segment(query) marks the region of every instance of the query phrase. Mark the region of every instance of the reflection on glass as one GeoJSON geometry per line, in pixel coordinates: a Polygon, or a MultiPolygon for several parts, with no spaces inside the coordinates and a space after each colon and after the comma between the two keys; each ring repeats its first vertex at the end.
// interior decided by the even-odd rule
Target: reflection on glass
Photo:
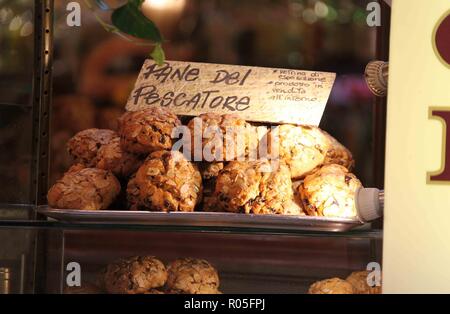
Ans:
{"type": "Polygon", "coordinates": [[[0,1],[0,103],[30,105],[32,86],[33,52],[33,14],[34,0],[22,0],[20,1],[0,1]]]}
{"type": "MultiPolygon", "coordinates": [[[[328,0],[309,1],[305,0],[146,0],[142,10],[145,15],[152,18],[165,37],[164,48],[168,60],[173,60],[288,68],[337,72],[337,80],[320,127],[332,134],[352,151],[356,160],[356,173],[367,187],[373,184],[371,151],[372,129],[371,125],[373,97],[365,84],[363,73],[366,63],[374,58],[375,28],[368,27],[366,20],[365,2],[361,0],[334,1],[328,0]]],[[[128,42],[116,35],[107,32],[98,22],[90,10],[81,1],[82,27],[68,27],[66,21],[68,0],[55,1],[56,10],[54,80],[54,102],[52,156],[52,181],[56,180],[69,167],[71,162],[65,151],[64,142],[78,131],[87,127],[116,128],[116,117],[121,114],[143,62],[148,56],[152,48],[128,42]],[[67,116],[71,113],[70,123],[60,124],[67,116]]],[[[110,18],[111,12],[97,8],[96,12],[107,22],[110,18]]],[[[109,7],[117,7],[125,2],[117,0],[107,0],[109,7]]]]}

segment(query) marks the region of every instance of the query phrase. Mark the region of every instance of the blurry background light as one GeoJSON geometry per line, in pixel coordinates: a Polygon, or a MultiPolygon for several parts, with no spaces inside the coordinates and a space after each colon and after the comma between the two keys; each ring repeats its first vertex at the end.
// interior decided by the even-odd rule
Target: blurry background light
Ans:
{"type": "Polygon", "coordinates": [[[166,9],[183,8],[185,4],[185,0],[145,0],[143,4],[143,8],[148,7],[154,9],[166,9]]]}
{"type": "Polygon", "coordinates": [[[315,3],[314,8],[315,13],[317,17],[321,18],[325,18],[328,15],[329,11],[327,4],[321,1],[319,1],[315,3]]]}
{"type": "Polygon", "coordinates": [[[10,21],[13,16],[13,11],[9,8],[4,8],[0,9],[0,24],[6,24],[10,21]]]}
{"type": "Polygon", "coordinates": [[[30,36],[33,32],[33,23],[29,21],[28,21],[24,23],[20,31],[20,36],[25,37],[30,36]]]}
{"type": "Polygon", "coordinates": [[[33,14],[31,10],[29,10],[25,11],[22,15],[21,13],[21,17],[24,22],[28,21],[32,21],[33,17],[33,14]]]}
{"type": "Polygon", "coordinates": [[[186,0],[145,0],[142,5],[141,9],[143,14],[150,19],[159,27],[161,31],[166,37],[171,35],[175,28],[186,6],[186,0]]]}
{"type": "Polygon", "coordinates": [[[21,27],[23,23],[23,21],[21,17],[19,16],[15,16],[11,21],[9,25],[9,30],[12,31],[18,31],[21,27]]]}
{"type": "Polygon", "coordinates": [[[22,21],[23,23],[20,30],[20,36],[25,37],[30,36],[33,32],[33,25],[32,21],[33,17],[32,12],[31,10],[26,10],[21,16],[22,21]]]}
{"type": "Polygon", "coordinates": [[[309,8],[304,10],[302,15],[304,22],[308,24],[312,24],[316,22],[318,19],[317,15],[316,15],[314,10],[309,8]]]}

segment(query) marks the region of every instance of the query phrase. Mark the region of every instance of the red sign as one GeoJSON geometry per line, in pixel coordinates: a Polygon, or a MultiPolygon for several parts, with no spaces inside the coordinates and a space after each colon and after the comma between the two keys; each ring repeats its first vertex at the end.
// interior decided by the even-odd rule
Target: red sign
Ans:
{"type": "Polygon", "coordinates": [[[435,31],[434,42],[436,52],[439,56],[441,60],[449,66],[450,66],[450,12],[448,12],[444,18],[440,22],[437,26],[435,31]]]}

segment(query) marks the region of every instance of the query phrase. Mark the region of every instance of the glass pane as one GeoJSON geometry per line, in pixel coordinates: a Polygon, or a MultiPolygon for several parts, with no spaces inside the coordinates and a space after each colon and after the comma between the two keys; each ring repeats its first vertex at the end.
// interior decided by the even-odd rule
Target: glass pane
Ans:
{"type": "Polygon", "coordinates": [[[31,143],[32,129],[32,96],[34,48],[34,27],[33,22],[34,0],[11,1],[3,0],[0,4],[0,145],[1,149],[0,154],[0,204],[25,204],[30,202],[30,177],[32,153],[31,143]]]}
{"type": "MultiPolygon", "coordinates": [[[[363,73],[365,65],[375,57],[375,36],[376,28],[368,26],[365,19],[367,2],[362,0],[331,1],[286,0],[282,1],[260,0],[168,0],[150,2],[147,12],[159,27],[167,40],[164,45],[168,60],[190,61],[299,69],[337,72],[338,76],[321,125],[351,150],[356,160],[356,174],[367,187],[373,185],[372,134],[372,109],[373,97],[365,84],[363,73]]],[[[91,127],[116,129],[116,118],[123,112],[125,104],[141,67],[152,48],[148,46],[143,46],[106,31],[99,23],[92,12],[81,2],[81,26],[68,26],[66,7],[70,0],[56,1],[54,84],[53,132],[51,174],[53,183],[70,165],[71,161],[65,149],[65,142],[76,132],[91,127]]],[[[110,22],[110,11],[103,11],[98,8],[94,12],[106,22],[110,22]]],[[[125,1],[106,1],[112,7],[116,7],[125,1]]]]}
{"type": "MultiPolygon", "coordinates": [[[[369,262],[381,263],[381,249],[379,240],[361,239],[316,238],[275,236],[265,237],[250,235],[231,235],[200,233],[163,233],[112,231],[81,231],[71,230],[65,232],[64,265],[75,263],[80,264],[83,291],[90,293],[95,292],[99,293],[112,292],[108,282],[104,282],[104,268],[120,259],[138,256],[154,256],[167,266],[176,259],[185,258],[205,259],[218,271],[220,281],[219,290],[223,293],[247,293],[251,294],[278,293],[306,293],[311,284],[319,280],[337,277],[345,278],[355,271],[365,270],[369,262]]],[[[65,293],[75,293],[78,289],[68,287],[64,281],[65,293]]],[[[157,288],[166,293],[171,284],[157,288]]],[[[66,276],[72,272],[64,272],[66,276]]]]}
{"type": "MultiPolygon", "coordinates": [[[[373,184],[372,172],[373,168],[371,145],[372,135],[372,95],[365,85],[363,74],[364,67],[375,55],[375,28],[370,28],[365,21],[365,1],[353,0],[340,1],[264,0],[168,0],[155,2],[147,13],[152,16],[167,40],[164,45],[167,59],[174,60],[261,66],[337,72],[337,80],[321,126],[352,150],[356,161],[356,174],[367,187],[373,184]],[[175,2],[184,4],[176,7],[175,2]]],[[[190,257],[205,259],[215,266],[220,276],[220,290],[225,293],[306,293],[311,284],[319,280],[335,277],[345,278],[353,271],[364,270],[369,262],[381,263],[381,232],[372,238],[369,232],[353,237],[349,233],[334,237],[329,234],[285,234],[253,233],[233,228],[212,233],[201,232],[203,227],[171,228],[164,226],[153,229],[137,225],[119,226],[104,225],[84,226],[81,231],[59,223],[64,230],[64,243],[47,237],[47,249],[42,253],[55,259],[46,263],[46,279],[42,291],[55,292],[77,292],[68,288],[66,279],[70,272],[65,270],[69,262],[80,265],[84,285],[105,292],[99,279],[100,270],[117,259],[147,255],[157,256],[167,266],[173,259],[190,257]],[[62,264],[56,257],[63,253],[62,264]]],[[[94,13],[81,1],[81,26],[70,26],[67,22],[69,0],[55,1],[55,37],[51,153],[51,184],[60,178],[73,162],[67,152],[66,143],[75,133],[91,127],[117,129],[117,119],[124,111],[125,104],[141,67],[152,48],[147,45],[139,45],[107,31],[99,22],[98,17],[109,23],[110,12],[96,8],[94,13]]],[[[125,202],[120,198],[113,209],[126,209],[125,202]]],[[[106,1],[111,7],[117,7],[125,1],[106,1]]],[[[122,183],[125,191],[127,178],[122,183]]]]}
{"type": "Polygon", "coordinates": [[[30,202],[30,183],[32,152],[32,107],[0,105],[0,147],[3,147],[0,151],[0,204],[26,204],[30,202]]]}
{"type": "MultiPolygon", "coordinates": [[[[106,230],[79,228],[72,225],[65,229],[55,225],[50,227],[40,226],[33,227],[31,222],[28,227],[19,229],[0,226],[0,238],[4,240],[0,250],[0,294],[9,293],[111,293],[111,286],[105,287],[105,268],[121,259],[136,257],[154,256],[167,267],[175,260],[188,258],[207,261],[217,271],[219,279],[218,288],[221,293],[291,293],[298,294],[307,292],[311,284],[319,280],[338,277],[345,279],[351,272],[365,270],[368,263],[381,263],[381,239],[343,237],[339,238],[323,237],[242,234],[226,234],[202,232],[159,232],[110,229],[106,230]]],[[[170,287],[170,283],[156,288],[168,294],[170,287]]]]}
{"type": "Polygon", "coordinates": [[[61,230],[48,230],[41,228],[19,228],[9,229],[0,225],[0,239],[2,239],[2,244],[0,247],[0,294],[10,294],[42,292],[58,292],[52,286],[59,286],[62,253],[60,251],[63,247],[61,242],[62,236],[61,230]],[[35,248],[39,252],[36,256],[35,248]]]}
{"type": "Polygon", "coordinates": [[[18,1],[4,0],[0,2],[0,104],[16,104],[28,106],[32,104],[33,61],[34,29],[33,18],[34,4],[34,0],[24,0],[18,1]]]}

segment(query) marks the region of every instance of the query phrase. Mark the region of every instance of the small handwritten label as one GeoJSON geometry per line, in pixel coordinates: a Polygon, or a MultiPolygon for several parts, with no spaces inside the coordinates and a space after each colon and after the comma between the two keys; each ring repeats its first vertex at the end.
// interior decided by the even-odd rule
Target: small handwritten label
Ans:
{"type": "Polygon", "coordinates": [[[151,60],[146,60],[132,92],[127,103],[127,110],[134,111],[150,106],[159,106],[167,108],[179,115],[195,116],[206,112],[229,113],[236,113],[246,120],[264,122],[318,125],[321,119],[335,79],[334,73],[241,66],[167,61],[163,66],[158,66],[151,60]]]}

